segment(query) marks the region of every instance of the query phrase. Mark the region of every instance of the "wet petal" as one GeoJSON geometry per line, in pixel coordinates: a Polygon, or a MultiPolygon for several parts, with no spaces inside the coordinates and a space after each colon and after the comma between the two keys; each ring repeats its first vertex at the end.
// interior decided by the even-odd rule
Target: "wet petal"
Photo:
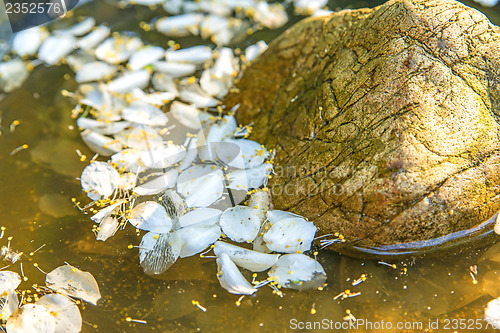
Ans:
{"type": "Polygon", "coordinates": [[[134,188],[134,192],[139,195],[153,195],[161,192],[169,188],[174,187],[177,181],[178,175],[178,171],[173,169],[168,171],[164,174],[160,176],[141,185],[134,188]]]}
{"type": "Polygon", "coordinates": [[[117,67],[108,64],[104,62],[97,61],[93,62],[87,63],[80,67],[76,74],[75,79],[78,83],[93,81],[102,80],[106,79],[110,77],[117,71],[117,67]]]}
{"type": "Polygon", "coordinates": [[[141,159],[144,164],[150,168],[162,169],[170,167],[179,162],[186,156],[186,150],[184,146],[172,144],[168,144],[166,145],[152,149],[143,153],[141,159]]]}
{"type": "Polygon", "coordinates": [[[266,148],[265,148],[260,144],[254,141],[245,139],[226,139],[225,142],[236,144],[239,148],[239,153],[237,157],[231,156],[231,154],[226,158],[224,149],[216,150],[217,156],[224,162],[229,166],[242,169],[245,168],[254,168],[260,166],[270,155],[266,148]]]}
{"type": "Polygon", "coordinates": [[[234,263],[238,266],[249,270],[253,272],[261,272],[266,270],[273,266],[277,262],[280,255],[278,254],[268,254],[250,250],[234,245],[220,241],[216,241],[215,244],[214,251],[215,255],[219,257],[223,253],[227,254],[234,263]]]}
{"type": "Polygon", "coordinates": [[[94,190],[101,196],[105,198],[109,197],[113,193],[116,188],[119,181],[119,174],[109,163],[101,162],[93,162],[83,170],[81,177],[81,182],[82,188],[85,192],[89,192],[94,190]]]}
{"type": "Polygon", "coordinates": [[[192,47],[178,50],[166,50],[166,60],[170,62],[186,63],[195,64],[200,64],[211,59],[212,57],[212,49],[207,46],[196,46],[192,47]]]}
{"type": "Polygon", "coordinates": [[[102,220],[99,226],[99,230],[97,235],[96,240],[104,241],[114,235],[117,230],[118,230],[119,224],[119,223],[116,217],[112,217],[108,216],[102,220]]]}
{"type": "Polygon", "coordinates": [[[143,46],[142,41],[136,37],[118,36],[116,37],[112,37],[107,39],[95,49],[95,54],[98,59],[105,61],[111,64],[118,64],[128,60],[131,55],[138,49],[143,46]]]}
{"type": "Polygon", "coordinates": [[[90,218],[93,222],[100,223],[106,218],[117,211],[119,207],[123,202],[125,200],[119,200],[119,201],[107,207],[100,210],[90,218]]]}
{"type": "Polygon", "coordinates": [[[229,184],[227,187],[231,189],[240,189],[247,190],[254,189],[266,184],[268,179],[268,175],[272,172],[272,164],[263,164],[255,168],[238,170],[228,173],[229,180],[229,184]]]}
{"type": "Polygon", "coordinates": [[[137,70],[143,68],[164,57],[166,51],[162,48],[157,46],[147,46],[140,49],[133,53],[129,60],[128,65],[131,70],[137,70]]]}
{"type": "Polygon", "coordinates": [[[192,34],[196,35],[198,32],[198,25],[202,20],[204,16],[203,14],[193,13],[186,14],[162,18],[157,21],[155,25],[156,29],[162,33],[168,36],[180,37],[184,36],[188,36],[192,34]]]}
{"type": "Polygon", "coordinates": [[[185,197],[186,203],[188,207],[206,207],[210,205],[220,198],[224,188],[223,181],[224,177],[222,172],[219,168],[214,170],[211,166],[193,166],[180,174],[177,187],[178,192],[185,197]]]}
{"type": "Polygon", "coordinates": [[[272,225],[268,231],[264,234],[263,238],[268,248],[274,251],[288,253],[303,252],[309,250],[317,229],[312,222],[309,222],[302,218],[287,218],[274,223],[271,222],[272,225]]]}
{"type": "Polygon", "coordinates": [[[82,320],[80,312],[77,305],[69,298],[59,294],[49,294],[41,297],[35,304],[46,308],[55,319],[55,332],[59,332],[76,333],[81,331],[82,325],[82,320]]]}
{"type": "Polygon", "coordinates": [[[35,54],[38,50],[43,41],[50,35],[47,30],[39,26],[38,26],[25,30],[21,31],[15,34],[12,43],[12,50],[20,56],[30,56],[35,54]]]}
{"type": "Polygon", "coordinates": [[[95,132],[91,130],[85,130],[80,133],[82,139],[87,145],[91,150],[103,156],[110,156],[122,150],[123,148],[122,144],[110,137],[105,136],[99,133],[95,132]]]}
{"type": "Polygon", "coordinates": [[[10,92],[20,87],[29,76],[29,72],[27,63],[20,59],[14,59],[9,61],[0,63],[0,88],[5,92],[10,92]]]}
{"type": "Polygon", "coordinates": [[[110,28],[102,25],[97,27],[94,30],[88,34],[80,39],[77,43],[77,44],[79,48],[88,50],[93,49],[109,36],[110,30],[110,28]]]}
{"type": "Polygon", "coordinates": [[[245,51],[245,57],[247,61],[252,61],[256,58],[266,50],[267,50],[268,46],[265,42],[261,40],[261,41],[247,47],[245,51]]]}
{"type": "Polygon", "coordinates": [[[232,207],[225,210],[220,219],[219,223],[225,235],[235,242],[252,242],[258,234],[261,224],[259,213],[256,209],[244,206],[235,206],[237,207],[232,207]]]}
{"type": "Polygon", "coordinates": [[[164,126],[168,122],[168,118],[162,110],[154,106],[147,103],[141,102],[134,102],[122,110],[122,116],[125,120],[136,123],[152,126],[164,126]]]}
{"type": "Polygon", "coordinates": [[[88,17],[77,23],[66,29],[53,31],[53,33],[61,33],[68,34],[76,36],[80,36],[84,35],[88,33],[94,28],[95,24],[95,19],[92,17],[88,17]]]}
{"type": "Polygon", "coordinates": [[[173,62],[157,61],[152,64],[155,71],[157,71],[168,75],[174,78],[178,78],[188,76],[194,74],[196,70],[196,64],[183,63],[173,62]]]}
{"type": "Polygon", "coordinates": [[[219,222],[222,211],[217,209],[209,208],[198,208],[180,217],[179,222],[179,227],[184,227],[192,225],[213,225],[219,222]]]}
{"type": "Polygon", "coordinates": [[[21,282],[21,278],[18,273],[10,271],[0,271],[0,297],[9,292],[9,291],[13,291],[18,287],[21,282]]]}
{"type": "Polygon", "coordinates": [[[196,82],[192,84],[188,84],[181,87],[179,94],[179,98],[185,102],[194,104],[195,106],[200,108],[213,107],[217,106],[221,102],[217,99],[212,97],[205,92],[201,88],[196,82]]]}
{"type": "Polygon", "coordinates": [[[97,301],[101,298],[101,295],[96,281],[92,275],[88,272],[82,271],[70,265],[64,265],[55,269],[46,275],[46,280],[45,282],[47,287],[61,294],[81,299],[92,304],[96,305],[97,301]]]}
{"type": "Polygon", "coordinates": [[[66,34],[61,34],[59,35],[53,35],[47,38],[43,43],[40,48],[38,52],[38,58],[49,65],[55,65],[71,52],[75,50],[76,45],[77,41],[72,35],[66,34]]]}
{"type": "Polygon", "coordinates": [[[153,201],[146,201],[135,206],[132,210],[128,219],[128,220],[134,227],[139,229],[157,233],[168,233],[172,228],[172,220],[167,214],[164,207],[158,203],[153,201]]]}
{"type": "Polygon", "coordinates": [[[194,129],[201,129],[201,122],[199,116],[199,112],[194,104],[189,105],[178,101],[174,101],[170,107],[170,112],[174,117],[178,121],[183,125],[189,128],[194,129]]]}
{"type": "Polygon", "coordinates": [[[77,118],[77,126],[81,129],[89,129],[101,134],[106,135],[110,135],[118,133],[122,131],[130,125],[130,122],[124,121],[110,122],[100,121],[88,118],[77,118]]]}
{"type": "Polygon", "coordinates": [[[484,316],[486,321],[491,325],[496,327],[500,327],[500,298],[496,298],[496,299],[491,300],[487,305],[484,312],[484,316]]]}
{"type": "Polygon", "coordinates": [[[9,318],[6,324],[7,331],[10,333],[28,333],[26,332],[54,333],[56,328],[56,319],[45,306],[33,304],[26,304],[20,308],[20,310],[14,315],[9,318]]]}
{"type": "Polygon", "coordinates": [[[4,292],[0,298],[0,319],[3,320],[7,320],[11,315],[17,311],[19,306],[19,302],[17,297],[17,293],[13,290],[9,290],[9,291],[4,292]]]}
{"type": "Polygon", "coordinates": [[[289,254],[287,255],[282,255],[277,262],[268,273],[269,276],[280,285],[287,288],[302,290],[307,289],[316,289],[319,287],[323,286],[326,280],[326,274],[322,266],[315,260],[303,254],[289,254]]]}
{"type": "Polygon", "coordinates": [[[216,224],[209,225],[205,224],[195,224],[176,230],[175,232],[181,240],[182,244],[180,255],[181,258],[188,257],[196,254],[201,252],[207,248],[216,241],[221,235],[221,231],[220,227],[216,224]]]}
{"type": "Polygon", "coordinates": [[[182,244],[181,242],[175,233],[159,234],[150,232],[143,236],[143,237],[139,247],[139,255],[140,263],[145,273],[150,275],[161,274],[174,264],[180,253],[182,244]]]}
{"type": "Polygon", "coordinates": [[[148,85],[150,77],[150,71],[143,69],[145,70],[140,70],[128,72],[125,73],[121,76],[115,79],[106,85],[106,89],[112,92],[123,93],[127,93],[137,88],[142,89],[148,85]]]}
{"type": "Polygon", "coordinates": [[[229,256],[225,253],[221,253],[216,260],[217,264],[217,277],[222,287],[232,294],[239,294],[252,295],[258,290],[252,286],[244,277],[238,269],[236,265],[232,262],[229,256]]]}

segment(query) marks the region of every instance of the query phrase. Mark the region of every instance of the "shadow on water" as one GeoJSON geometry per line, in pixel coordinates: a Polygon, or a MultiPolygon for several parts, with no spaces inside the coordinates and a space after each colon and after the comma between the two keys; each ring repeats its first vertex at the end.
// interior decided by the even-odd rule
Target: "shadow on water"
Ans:
{"type": "MultiPolygon", "coordinates": [[[[333,328],[342,323],[347,311],[357,318],[372,322],[391,322],[394,327],[383,332],[409,332],[427,328],[438,319],[440,329],[444,328],[446,320],[459,319],[473,320],[482,318],[484,306],[489,300],[500,295],[500,244],[484,247],[466,244],[447,251],[447,255],[406,259],[391,258],[381,263],[376,258],[378,254],[371,254],[375,259],[358,259],[328,251],[320,251],[318,258],[328,274],[328,286],[322,291],[299,292],[285,289],[283,298],[273,294],[271,288],[265,288],[253,297],[245,297],[237,307],[238,296],[229,294],[218,285],[214,260],[195,257],[180,260],[164,274],[155,278],[144,275],[138,261],[137,250],[128,250],[127,245],[140,243],[140,236],[130,227],[104,242],[96,242],[90,219],[71,204],[72,196],[84,200],[77,178],[87,163],[79,160],[76,149],[88,156],[93,155],[82,142],[71,116],[72,102],[61,95],[61,90],[75,91],[76,87],[70,70],[64,66],[36,69],[23,87],[6,96],[0,103],[2,122],[0,141],[0,224],[7,228],[6,234],[14,236],[11,245],[13,249],[29,253],[45,243],[44,248],[31,257],[23,256],[24,271],[29,280],[21,284],[21,289],[30,289],[32,284],[43,284],[45,276],[32,266],[35,262],[47,272],[66,262],[92,273],[99,283],[103,297],[97,307],[86,305],[82,312],[85,332],[191,332],[234,331],[287,332],[305,322],[319,322],[322,328],[333,328]],[[336,297],[347,289],[361,295],[347,298],[336,297]],[[10,157],[10,151],[26,143],[30,147],[10,157]],[[412,329],[396,329],[397,322],[416,324],[412,329]],[[147,324],[129,323],[127,317],[146,320],[147,324]],[[203,312],[191,303],[195,299],[208,310],[203,312]],[[8,128],[15,119],[21,122],[12,133],[8,128]],[[364,273],[367,281],[353,285],[364,273]],[[476,264],[478,274],[470,275],[476,264]]],[[[108,23],[115,30],[135,30],[139,21],[149,21],[162,11],[151,12],[148,8],[120,9],[104,1],[95,1],[79,8],[76,14],[97,16],[98,23],[108,23]]],[[[355,8],[366,5],[374,6],[380,1],[330,1],[331,8],[355,8]]],[[[238,46],[243,46],[261,39],[270,40],[282,31],[260,31],[238,46]]],[[[142,36],[147,42],[163,45],[169,40],[157,33],[142,36]]],[[[496,24],[500,23],[500,11],[496,8],[485,11],[496,24]]],[[[195,39],[184,38],[176,40],[187,47],[195,39]]],[[[361,327],[350,331],[375,332],[380,330],[361,327]]],[[[294,17],[288,26],[301,18],[294,17]]],[[[319,331],[317,323],[316,328],[303,331],[319,331]]],[[[477,332],[491,330],[473,329],[477,332]]],[[[8,242],[3,238],[0,245],[8,242]]]]}

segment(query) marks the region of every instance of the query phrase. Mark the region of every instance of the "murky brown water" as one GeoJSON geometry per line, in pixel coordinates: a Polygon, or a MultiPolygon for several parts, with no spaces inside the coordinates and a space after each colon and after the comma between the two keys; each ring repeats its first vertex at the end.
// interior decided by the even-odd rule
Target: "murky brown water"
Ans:
{"type": "MultiPolygon", "coordinates": [[[[273,294],[271,288],[263,288],[253,297],[246,297],[236,306],[239,296],[229,294],[217,284],[215,260],[195,257],[180,260],[162,276],[155,278],[144,275],[138,261],[137,249],[129,250],[126,245],[139,243],[140,239],[130,227],[104,242],[95,242],[89,218],[71,205],[72,196],[84,200],[77,178],[87,163],[80,160],[75,150],[79,149],[88,156],[93,155],[82,143],[70,115],[73,103],[60,94],[62,88],[74,92],[76,85],[68,68],[61,66],[49,68],[38,67],[23,86],[0,101],[2,121],[0,143],[0,222],[14,238],[11,245],[13,249],[29,253],[45,243],[44,248],[31,257],[23,257],[24,271],[29,280],[21,284],[21,289],[29,289],[33,283],[44,284],[44,275],[32,266],[35,262],[47,272],[66,262],[92,273],[99,283],[103,297],[97,307],[89,305],[82,310],[84,332],[189,332],[193,331],[212,332],[218,331],[237,332],[287,332],[307,322],[319,322],[323,326],[301,331],[320,331],[320,327],[345,332],[395,332],[428,330],[431,322],[435,332],[491,331],[482,319],[484,307],[489,300],[500,295],[500,244],[480,249],[455,249],[445,257],[422,258],[405,260],[385,260],[391,264],[397,264],[395,268],[370,260],[357,259],[322,250],[317,258],[328,273],[328,286],[322,291],[301,292],[285,290],[282,298],[273,294]],[[342,323],[348,309],[357,318],[372,322],[374,330],[364,326],[357,329],[334,329],[342,323]],[[346,289],[361,295],[343,300],[333,298],[346,289]],[[469,268],[477,264],[477,284],[473,283],[469,268]],[[9,152],[26,143],[30,147],[10,157],[9,152]],[[351,283],[365,273],[368,280],[354,287],[351,283]],[[397,329],[398,322],[416,325],[411,329],[397,329]],[[392,329],[375,329],[382,322],[391,322],[392,329]],[[13,120],[19,120],[20,124],[12,134],[9,127],[13,120]],[[147,324],[129,323],[127,317],[144,320],[147,324]],[[197,301],[208,310],[203,312],[191,303],[197,301]],[[465,322],[452,321],[465,318],[465,322]]],[[[136,30],[138,21],[149,20],[156,15],[146,8],[121,10],[100,0],[78,9],[79,15],[93,15],[99,12],[98,21],[110,24],[114,30],[136,30]]],[[[331,8],[357,7],[377,2],[354,2],[345,0],[332,4],[331,8]]],[[[259,32],[241,44],[251,43],[262,38],[270,41],[276,33],[259,32]]],[[[150,33],[142,36],[148,42],[164,45],[167,39],[159,35],[150,33]]],[[[500,23],[500,10],[486,11],[493,22],[500,23]]],[[[193,43],[193,38],[178,39],[184,46],[193,43]]],[[[7,242],[4,236],[0,245],[7,242]]]]}

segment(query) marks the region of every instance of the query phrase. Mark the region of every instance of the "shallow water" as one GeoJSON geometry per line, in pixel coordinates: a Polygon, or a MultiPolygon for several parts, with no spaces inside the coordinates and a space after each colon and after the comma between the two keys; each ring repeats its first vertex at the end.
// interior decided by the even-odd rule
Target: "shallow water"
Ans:
{"type": "MultiPolygon", "coordinates": [[[[202,259],[197,256],[180,260],[163,275],[155,278],[144,275],[138,261],[137,249],[129,250],[128,244],[138,245],[141,239],[130,227],[104,242],[96,242],[89,218],[72,205],[71,198],[76,197],[85,203],[77,178],[88,162],[81,162],[74,149],[88,156],[93,155],[81,141],[70,114],[74,103],[61,95],[60,90],[75,91],[76,85],[68,68],[62,66],[49,68],[38,67],[23,86],[0,101],[1,122],[0,151],[0,225],[7,227],[6,234],[14,236],[10,247],[27,254],[45,244],[47,245],[33,256],[25,255],[23,259],[24,274],[29,278],[19,288],[28,290],[34,284],[43,284],[45,276],[31,265],[35,262],[47,272],[66,262],[92,273],[98,282],[103,296],[97,307],[86,305],[82,312],[84,323],[83,332],[191,332],[234,331],[287,332],[309,322],[319,322],[322,326],[302,331],[320,331],[320,327],[334,331],[365,332],[385,332],[422,331],[437,327],[434,331],[466,331],[461,324],[475,332],[491,330],[482,319],[484,307],[489,300],[500,295],[500,244],[474,248],[466,246],[449,250],[448,256],[421,257],[402,261],[386,259],[394,268],[375,260],[358,259],[328,251],[320,251],[318,258],[328,274],[328,285],[324,290],[303,292],[283,289],[283,298],[273,294],[271,288],[264,288],[252,297],[245,296],[237,306],[238,296],[229,294],[218,284],[214,259],[202,259]],[[341,325],[348,309],[354,317],[371,322],[374,327],[365,326],[355,329],[336,330],[335,325],[341,325]],[[333,298],[347,289],[361,295],[343,300],[333,298]],[[30,147],[10,157],[10,151],[26,143],[30,147]],[[364,273],[368,279],[355,287],[351,284],[364,273]],[[413,325],[413,329],[397,329],[397,322],[413,325]],[[11,133],[9,127],[13,120],[20,120],[20,125],[11,133]],[[476,285],[470,272],[472,265],[477,265],[476,285]],[[126,317],[145,320],[146,324],[127,322],[126,317]],[[197,301],[208,310],[203,312],[191,303],[197,301]],[[386,329],[377,329],[383,320],[386,329]],[[452,321],[465,318],[465,322],[452,321]]],[[[142,7],[123,10],[105,2],[91,2],[77,10],[78,15],[97,15],[98,22],[107,22],[115,30],[135,30],[139,21],[147,21],[159,14],[142,7]]],[[[378,1],[347,1],[330,2],[330,8],[355,8],[366,5],[377,5],[378,1]]],[[[279,31],[269,33],[263,31],[240,43],[244,45],[262,39],[271,40],[279,31]]],[[[163,45],[168,39],[156,33],[142,36],[148,42],[163,45]]],[[[485,11],[495,23],[500,24],[500,10],[485,11]]],[[[193,39],[183,38],[178,40],[184,47],[193,43],[193,39]]],[[[0,246],[8,243],[5,236],[0,242],[0,246]]]]}

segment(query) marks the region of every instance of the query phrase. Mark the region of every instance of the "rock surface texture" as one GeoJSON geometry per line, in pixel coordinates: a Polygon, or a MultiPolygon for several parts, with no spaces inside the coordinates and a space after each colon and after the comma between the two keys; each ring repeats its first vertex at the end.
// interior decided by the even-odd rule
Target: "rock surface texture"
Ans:
{"type": "Polygon", "coordinates": [[[320,227],[322,233],[341,232],[349,240],[360,240],[367,245],[384,245],[430,239],[475,226],[493,216],[500,208],[500,30],[481,13],[452,0],[395,0],[373,9],[346,10],[327,17],[305,19],[281,35],[259,59],[247,69],[238,85],[240,92],[227,97],[228,105],[241,104],[236,115],[243,124],[254,122],[253,138],[276,150],[276,175],[270,180],[275,208],[288,210],[306,216],[320,227]]]}

